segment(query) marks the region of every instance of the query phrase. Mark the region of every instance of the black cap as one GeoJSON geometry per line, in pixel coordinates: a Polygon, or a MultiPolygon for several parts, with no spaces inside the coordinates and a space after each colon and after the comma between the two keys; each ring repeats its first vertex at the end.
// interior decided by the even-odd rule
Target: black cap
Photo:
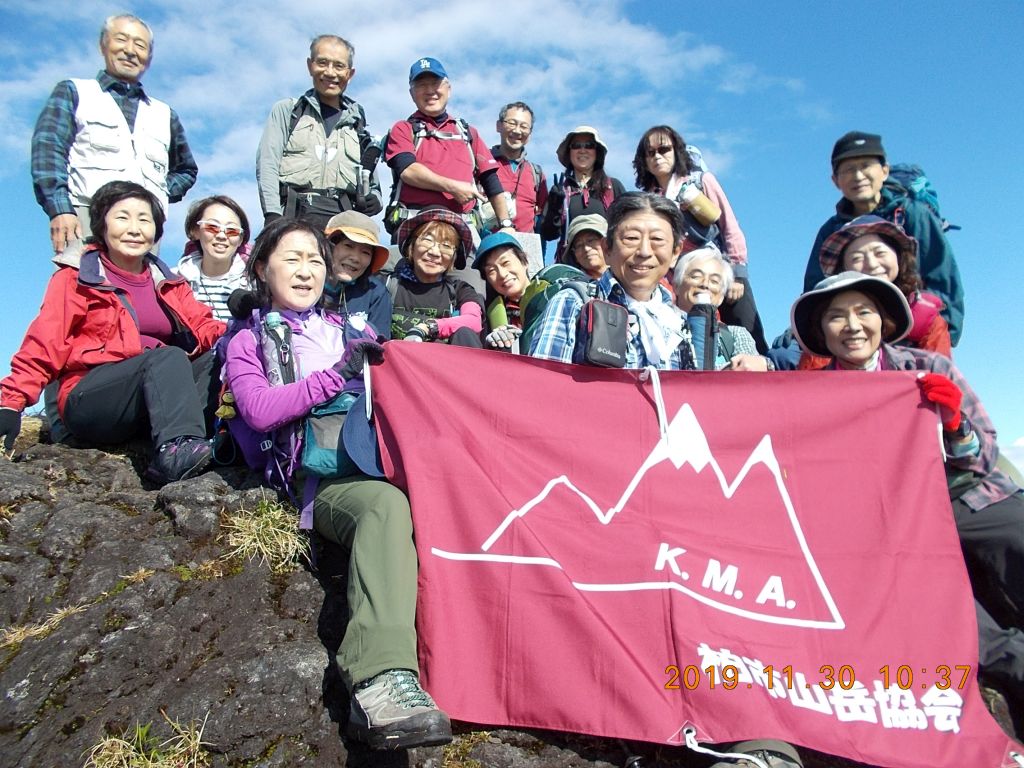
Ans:
{"type": "Polygon", "coordinates": [[[880,135],[856,131],[851,131],[846,134],[836,141],[832,152],[831,161],[833,172],[842,160],[854,157],[880,157],[883,163],[886,161],[886,155],[880,135]]]}

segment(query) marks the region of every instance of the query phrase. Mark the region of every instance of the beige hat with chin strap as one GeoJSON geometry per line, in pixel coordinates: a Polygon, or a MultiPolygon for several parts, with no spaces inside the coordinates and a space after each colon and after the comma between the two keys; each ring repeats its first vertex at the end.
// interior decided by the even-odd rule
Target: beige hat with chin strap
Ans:
{"type": "Polygon", "coordinates": [[[564,167],[568,169],[572,167],[569,155],[569,146],[574,136],[581,134],[587,134],[592,135],[597,145],[597,161],[594,167],[603,167],[604,161],[608,151],[608,147],[601,139],[597,131],[593,126],[582,125],[575,128],[567,134],[559,145],[556,153],[559,160],[564,167]]]}

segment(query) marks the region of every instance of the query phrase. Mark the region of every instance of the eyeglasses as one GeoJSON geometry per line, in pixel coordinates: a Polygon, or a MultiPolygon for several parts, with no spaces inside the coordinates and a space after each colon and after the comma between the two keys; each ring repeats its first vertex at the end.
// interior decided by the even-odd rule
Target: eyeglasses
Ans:
{"type": "Polygon", "coordinates": [[[333,69],[340,73],[344,73],[350,69],[350,65],[342,62],[323,58],[318,58],[313,60],[314,65],[320,69],[324,69],[329,71],[333,69]]]}
{"type": "Polygon", "coordinates": [[[503,120],[502,123],[509,131],[513,131],[517,130],[528,135],[532,130],[532,126],[528,123],[509,120],[503,120]]]}
{"type": "Polygon", "coordinates": [[[436,247],[441,254],[448,256],[452,256],[456,253],[457,246],[447,242],[443,242],[436,240],[432,235],[423,235],[417,238],[417,243],[421,245],[426,252],[436,247]]]}
{"type": "Polygon", "coordinates": [[[648,147],[645,151],[647,158],[652,158],[658,155],[667,155],[675,150],[672,145],[662,145],[657,147],[648,147]]]}
{"type": "Polygon", "coordinates": [[[220,222],[200,220],[196,224],[208,234],[215,236],[218,234],[223,233],[226,237],[231,238],[239,237],[242,233],[242,229],[238,227],[229,225],[224,227],[220,222]]]}
{"type": "Polygon", "coordinates": [[[569,146],[571,150],[594,150],[597,146],[596,141],[583,141],[581,142],[571,142],[569,146]]]}
{"type": "Polygon", "coordinates": [[[858,173],[865,173],[876,166],[881,166],[881,162],[876,159],[872,159],[855,164],[847,164],[836,172],[837,177],[850,178],[854,176],[858,173]]]}

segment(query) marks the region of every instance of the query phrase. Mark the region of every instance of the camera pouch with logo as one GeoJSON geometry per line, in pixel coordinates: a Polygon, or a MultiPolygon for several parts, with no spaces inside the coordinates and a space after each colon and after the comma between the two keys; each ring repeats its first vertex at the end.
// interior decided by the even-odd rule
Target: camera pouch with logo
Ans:
{"type": "Polygon", "coordinates": [[[591,299],[584,304],[580,315],[574,359],[579,362],[602,367],[617,368],[625,368],[628,332],[628,313],[625,307],[598,299],[591,299]]]}

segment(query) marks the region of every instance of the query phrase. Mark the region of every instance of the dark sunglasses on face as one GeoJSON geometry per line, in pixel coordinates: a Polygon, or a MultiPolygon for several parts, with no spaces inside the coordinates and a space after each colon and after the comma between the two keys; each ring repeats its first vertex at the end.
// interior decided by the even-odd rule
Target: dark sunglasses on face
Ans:
{"type": "Polygon", "coordinates": [[[595,141],[581,141],[579,142],[574,142],[570,143],[570,149],[575,150],[591,150],[595,149],[597,145],[595,141]]]}
{"type": "Polygon", "coordinates": [[[647,158],[652,158],[658,155],[666,155],[674,151],[673,145],[662,145],[657,147],[649,147],[645,150],[647,158]]]}

